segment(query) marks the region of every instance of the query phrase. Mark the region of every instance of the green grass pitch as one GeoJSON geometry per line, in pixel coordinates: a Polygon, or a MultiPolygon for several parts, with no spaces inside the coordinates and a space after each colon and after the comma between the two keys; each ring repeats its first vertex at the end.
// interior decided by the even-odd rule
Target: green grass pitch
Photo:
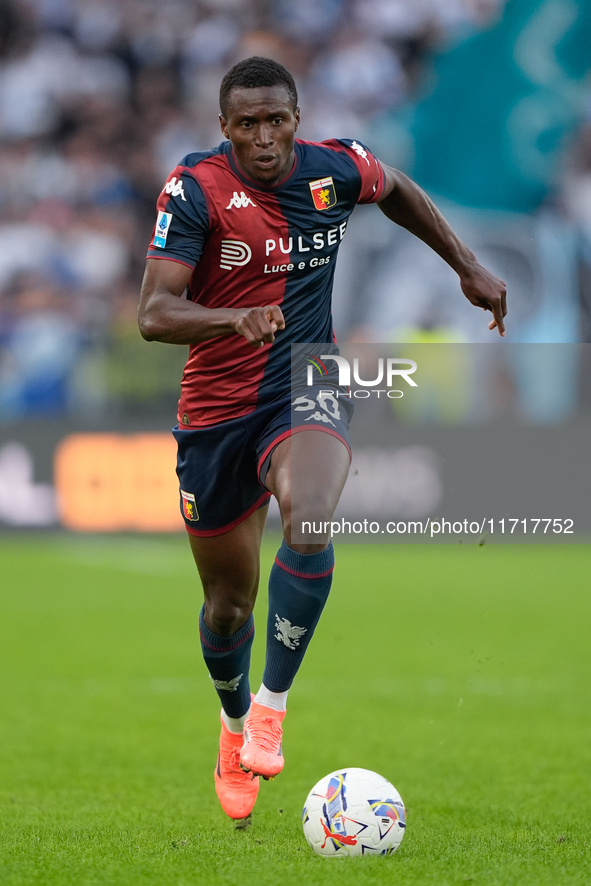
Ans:
{"type": "MultiPolygon", "coordinates": [[[[218,704],[199,654],[196,638],[200,591],[185,538],[93,538],[14,535],[0,540],[0,882],[5,886],[95,886],[210,886],[372,884],[564,886],[591,883],[591,659],[589,652],[591,545],[549,546],[339,546],[332,596],[291,696],[285,726],[285,771],[273,783],[263,783],[250,830],[237,832],[218,806],[212,783],[218,733],[218,704]],[[399,851],[390,858],[335,860],[314,857],[304,840],[300,824],[303,801],[317,779],[341,765],[375,769],[396,784],[408,808],[408,829],[399,851]]],[[[261,676],[265,598],[261,592],[252,680],[256,687],[261,676]]],[[[270,538],[263,549],[264,578],[272,561],[276,539],[270,538]]]]}

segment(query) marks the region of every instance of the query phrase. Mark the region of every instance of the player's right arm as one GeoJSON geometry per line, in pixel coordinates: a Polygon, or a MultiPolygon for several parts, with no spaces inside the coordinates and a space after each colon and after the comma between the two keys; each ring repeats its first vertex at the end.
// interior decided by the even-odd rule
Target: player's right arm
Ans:
{"type": "Polygon", "coordinates": [[[253,347],[260,347],[273,342],[277,330],[284,328],[285,324],[281,309],[276,305],[240,309],[206,308],[182,297],[193,273],[192,269],[181,263],[164,259],[147,259],[138,311],[138,321],[141,334],[148,341],[157,341],[175,344],[189,345],[232,333],[242,335],[253,347]]]}

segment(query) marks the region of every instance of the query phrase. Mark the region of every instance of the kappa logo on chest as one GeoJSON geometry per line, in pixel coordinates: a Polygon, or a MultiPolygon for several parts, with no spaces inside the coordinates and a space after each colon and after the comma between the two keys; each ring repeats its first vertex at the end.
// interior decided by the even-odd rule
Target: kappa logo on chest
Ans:
{"type": "Polygon", "coordinates": [[[234,191],[229,203],[225,208],[227,209],[238,208],[256,207],[258,205],[242,190],[239,195],[238,192],[234,191]]]}

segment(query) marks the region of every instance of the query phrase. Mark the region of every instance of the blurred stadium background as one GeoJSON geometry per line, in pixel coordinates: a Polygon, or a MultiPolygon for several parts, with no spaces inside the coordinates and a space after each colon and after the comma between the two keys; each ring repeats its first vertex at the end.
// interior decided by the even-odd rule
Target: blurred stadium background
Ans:
{"type": "MultiPolygon", "coordinates": [[[[587,419],[589,407],[584,343],[591,341],[591,6],[584,0],[239,0],[0,0],[0,527],[66,526],[76,529],[179,529],[170,435],[185,348],[144,343],[136,330],[136,306],[146,248],[155,216],[154,205],[165,176],[185,153],[219,143],[217,95],[220,79],[232,63],[253,53],[277,58],[295,74],[300,93],[303,138],[354,137],[367,143],[383,160],[408,172],[432,195],[481,260],[510,282],[509,344],[572,344],[568,359],[549,368],[548,351],[533,360],[513,359],[497,365],[488,411],[475,399],[453,415],[421,414],[416,421],[459,425],[517,415],[536,426],[587,419]]],[[[342,342],[480,343],[491,340],[482,313],[468,309],[454,274],[424,247],[369,206],[357,208],[337,268],[334,315],[342,342]]]]}

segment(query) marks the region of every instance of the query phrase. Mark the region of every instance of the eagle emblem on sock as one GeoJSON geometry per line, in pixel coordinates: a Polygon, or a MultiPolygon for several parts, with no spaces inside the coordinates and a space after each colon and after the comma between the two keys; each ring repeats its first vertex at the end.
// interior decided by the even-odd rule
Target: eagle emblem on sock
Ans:
{"type": "Polygon", "coordinates": [[[216,689],[221,690],[232,692],[236,691],[243,676],[243,674],[241,674],[228,681],[219,680],[215,679],[210,675],[210,679],[211,679],[216,689]]]}
{"type": "Polygon", "coordinates": [[[296,649],[299,645],[301,637],[307,632],[307,628],[292,625],[289,619],[281,618],[275,613],[276,623],[275,627],[278,632],[274,635],[276,639],[284,644],[288,649],[296,649]]]}

